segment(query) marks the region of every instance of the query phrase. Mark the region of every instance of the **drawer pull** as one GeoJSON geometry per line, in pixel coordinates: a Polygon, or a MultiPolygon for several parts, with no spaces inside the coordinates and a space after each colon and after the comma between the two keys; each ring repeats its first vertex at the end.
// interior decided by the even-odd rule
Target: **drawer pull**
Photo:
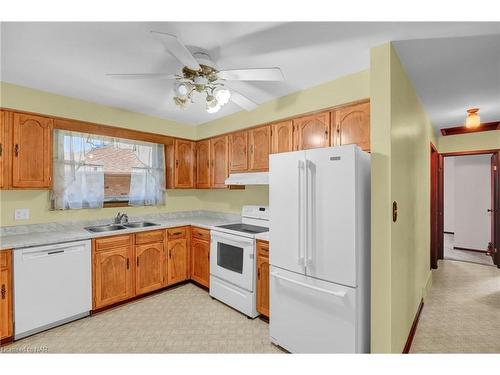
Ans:
{"type": "Polygon", "coordinates": [[[175,232],[171,235],[180,235],[183,233],[181,232],[175,232]]]}
{"type": "Polygon", "coordinates": [[[6,285],[4,284],[2,284],[1,289],[1,299],[4,300],[6,296],[6,285]]]}

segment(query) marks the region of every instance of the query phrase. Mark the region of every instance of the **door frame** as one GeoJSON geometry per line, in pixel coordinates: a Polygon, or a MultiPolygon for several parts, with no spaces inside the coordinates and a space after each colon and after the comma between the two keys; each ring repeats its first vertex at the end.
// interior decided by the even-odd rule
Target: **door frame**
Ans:
{"type": "MultiPolygon", "coordinates": [[[[431,194],[430,200],[431,206],[431,247],[430,251],[431,257],[431,268],[437,268],[437,259],[443,259],[444,247],[444,187],[444,157],[479,155],[500,153],[500,149],[492,149],[468,151],[450,152],[440,154],[431,142],[431,194]],[[436,153],[437,164],[435,168],[438,170],[433,171],[433,161],[432,156],[436,153]],[[433,242],[433,232],[437,237],[434,244],[433,242]],[[434,172],[436,173],[434,180],[432,177],[434,172]],[[433,197],[433,192],[438,195],[433,197]]],[[[500,269],[500,254],[496,254],[496,263],[500,269]]],[[[500,188],[497,194],[497,199],[500,203],[500,188]]],[[[498,171],[500,180],[500,167],[498,171]]],[[[492,190],[492,196],[494,199],[494,193],[492,190]]]]}

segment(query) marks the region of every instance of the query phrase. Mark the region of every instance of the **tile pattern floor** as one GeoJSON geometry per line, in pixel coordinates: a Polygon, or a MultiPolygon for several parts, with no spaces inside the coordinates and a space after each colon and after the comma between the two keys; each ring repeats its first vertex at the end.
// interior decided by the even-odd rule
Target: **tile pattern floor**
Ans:
{"type": "Polygon", "coordinates": [[[411,353],[500,353],[500,269],[478,264],[448,260],[439,260],[438,269],[433,271],[433,285],[426,299],[411,349],[411,353]]]}
{"type": "Polygon", "coordinates": [[[260,319],[251,320],[242,314],[211,298],[206,291],[192,284],[186,284],[125,305],[38,334],[21,340],[1,348],[0,352],[31,351],[41,348],[50,353],[283,353],[280,349],[269,342],[268,324],[260,319]]]}
{"type": "Polygon", "coordinates": [[[453,248],[454,244],[454,234],[444,233],[444,259],[456,260],[461,261],[476,263],[494,266],[491,256],[489,256],[484,253],[474,252],[470,251],[458,250],[453,248]]]}

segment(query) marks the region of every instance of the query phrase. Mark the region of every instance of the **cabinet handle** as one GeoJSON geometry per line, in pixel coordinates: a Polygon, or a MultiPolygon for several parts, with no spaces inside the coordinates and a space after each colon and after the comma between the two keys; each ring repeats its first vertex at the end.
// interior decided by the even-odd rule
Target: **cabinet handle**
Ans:
{"type": "Polygon", "coordinates": [[[2,143],[0,143],[0,158],[2,156],[3,150],[2,143]]]}
{"type": "Polygon", "coordinates": [[[15,149],[14,147],[15,155],[17,158],[19,154],[19,145],[17,144],[15,144],[15,149]]]}
{"type": "Polygon", "coordinates": [[[136,262],[137,267],[139,267],[139,257],[137,257],[136,262]]]}
{"type": "Polygon", "coordinates": [[[181,235],[183,233],[181,232],[176,232],[172,234],[173,236],[177,235],[181,235]]]}
{"type": "Polygon", "coordinates": [[[4,300],[6,296],[6,285],[4,284],[2,284],[1,289],[1,299],[4,300]]]}
{"type": "Polygon", "coordinates": [[[325,139],[328,139],[328,130],[325,130],[325,139]]]}
{"type": "Polygon", "coordinates": [[[178,167],[179,163],[179,162],[177,159],[175,162],[176,169],[178,167]]]}
{"type": "Polygon", "coordinates": [[[253,153],[253,145],[250,145],[250,153],[253,153]]]}
{"type": "Polygon", "coordinates": [[[171,250],[169,250],[169,257],[171,260],[171,250]]]}
{"type": "Polygon", "coordinates": [[[127,271],[129,268],[129,258],[127,258],[126,267],[127,265],[127,271]]]}
{"type": "Polygon", "coordinates": [[[258,269],[258,280],[260,280],[260,269],[258,269]]]}

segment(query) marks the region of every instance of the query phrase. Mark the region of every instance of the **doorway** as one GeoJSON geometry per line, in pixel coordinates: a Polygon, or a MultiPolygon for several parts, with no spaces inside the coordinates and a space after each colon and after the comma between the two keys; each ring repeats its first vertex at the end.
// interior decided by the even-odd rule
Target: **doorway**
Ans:
{"type": "Polygon", "coordinates": [[[500,212],[499,208],[500,202],[500,175],[499,164],[500,154],[499,150],[439,154],[431,144],[431,268],[438,269],[438,259],[444,259],[488,265],[500,267],[500,212]]]}

